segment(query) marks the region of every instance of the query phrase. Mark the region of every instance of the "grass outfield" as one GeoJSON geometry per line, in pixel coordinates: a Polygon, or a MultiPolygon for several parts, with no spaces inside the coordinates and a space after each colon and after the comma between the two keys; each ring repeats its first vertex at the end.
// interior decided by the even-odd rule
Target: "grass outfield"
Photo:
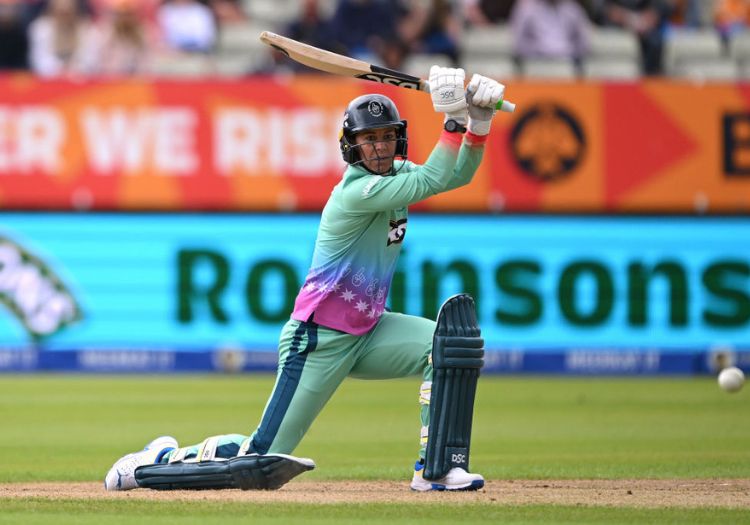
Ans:
{"type": "Polygon", "coordinates": [[[306,524],[357,523],[381,524],[408,523],[430,525],[437,523],[494,523],[526,525],[544,523],[567,524],[626,524],[641,525],[647,523],[670,524],[714,524],[721,525],[747,523],[748,515],[739,511],[723,509],[635,509],[559,506],[498,506],[476,505],[421,507],[391,504],[308,505],[268,504],[262,506],[238,503],[215,503],[115,502],[47,501],[2,501],[3,508],[0,517],[0,523],[21,523],[31,525],[52,523],[56,525],[79,524],[101,525],[168,524],[273,524],[302,523],[306,524]]]}
{"type": "MultiPolygon", "coordinates": [[[[487,376],[480,381],[473,435],[472,468],[491,480],[513,480],[750,478],[750,389],[733,395],[721,392],[712,378],[577,379],[487,376]]],[[[201,441],[207,435],[229,432],[250,433],[257,422],[273,382],[271,376],[155,376],[149,377],[40,375],[36,376],[0,376],[0,458],[0,483],[100,481],[114,459],[139,447],[156,435],[170,432],[183,444],[201,441]]],[[[121,523],[134,523],[126,516],[138,516],[138,523],[184,523],[295,522],[424,522],[487,521],[511,523],[750,523],[750,510],[743,499],[735,508],[635,508],[626,506],[512,505],[475,498],[416,508],[410,503],[294,504],[201,501],[199,492],[190,504],[148,500],[65,498],[0,498],[0,523],[121,523]]],[[[415,456],[418,431],[418,379],[381,382],[347,380],[319,417],[295,454],[314,458],[319,468],[298,478],[305,481],[390,480],[407,482],[415,456]]]]}

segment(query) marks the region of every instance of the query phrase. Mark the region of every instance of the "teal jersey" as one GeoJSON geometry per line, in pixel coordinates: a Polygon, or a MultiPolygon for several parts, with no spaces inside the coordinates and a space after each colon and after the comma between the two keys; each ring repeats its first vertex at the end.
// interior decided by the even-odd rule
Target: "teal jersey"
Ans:
{"type": "Polygon", "coordinates": [[[462,140],[461,135],[444,132],[425,164],[418,165],[409,161],[397,161],[395,175],[382,176],[373,174],[358,166],[348,166],[340,183],[335,186],[322,214],[310,270],[296,300],[292,318],[301,321],[313,320],[317,324],[354,335],[361,335],[372,329],[382,314],[407,227],[408,206],[434,195],[468,184],[474,176],[483,156],[484,138],[469,134],[462,140]]]}

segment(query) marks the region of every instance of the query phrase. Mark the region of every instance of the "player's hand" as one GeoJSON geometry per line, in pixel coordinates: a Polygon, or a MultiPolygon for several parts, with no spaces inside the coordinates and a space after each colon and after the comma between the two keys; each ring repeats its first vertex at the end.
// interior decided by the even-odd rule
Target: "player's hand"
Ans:
{"type": "Polygon", "coordinates": [[[434,110],[439,113],[444,113],[446,119],[453,119],[464,125],[467,120],[467,102],[465,98],[464,81],[465,83],[465,71],[461,69],[442,67],[435,65],[431,67],[429,77],[429,84],[434,110]]]}
{"type": "Polygon", "coordinates": [[[505,89],[504,85],[492,79],[476,74],[475,73],[466,89],[466,100],[468,104],[469,121],[468,126],[468,130],[477,135],[485,135],[489,134],[492,119],[496,111],[496,106],[499,101],[503,99],[505,89]]]}

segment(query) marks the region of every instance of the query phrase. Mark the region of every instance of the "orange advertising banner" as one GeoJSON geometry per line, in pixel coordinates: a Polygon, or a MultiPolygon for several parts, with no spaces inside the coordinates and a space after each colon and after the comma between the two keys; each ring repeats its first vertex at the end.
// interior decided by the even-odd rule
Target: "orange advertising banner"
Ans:
{"type": "MultiPolygon", "coordinates": [[[[45,81],[24,75],[0,76],[0,209],[73,209],[120,210],[311,211],[321,209],[345,167],[337,143],[344,107],[354,96],[377,91],[393,98],[408,123],[410,159],[421,164],[429,155],[442,128],[442,118],[433,112],[429,96],[422,93],[332,76],[253,77],[240,81],[45,81]]],[[[750,211],[750,85],[677,83],[664,80],[646,80],[635,84],[510,82],[506,94],[519,106],[515,114],[497,114],[481,167],[471,185],[435,197],[415,207],[422,210],[470,212],[743,213],[750,211]]]]}

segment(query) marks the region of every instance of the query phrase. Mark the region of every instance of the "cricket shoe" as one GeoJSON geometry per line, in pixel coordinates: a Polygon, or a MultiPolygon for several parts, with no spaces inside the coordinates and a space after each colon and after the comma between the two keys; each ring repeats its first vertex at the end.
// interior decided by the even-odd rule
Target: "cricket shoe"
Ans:
{"type": "Polygon", "coordinates": [[[459,467],[452,468],[444,477],[436,480],[425,480],[423,477],[424,469],[424,465],[421,461],[417,461],[410,486],[412,490],[419,491],[472,491],[480,489],[484,486],[484,478],[478,474],[470,473],[459,467]]]}
{"type": "Polygon", "coordinates": [[[134,472],[137,467],[156,463],[165,454],[171,450],[178,448],[178,444],[174,437],[168,436],[161,436],[148,443],[142,451],[131,453],[124,456],[115,462],[107,474],[104,481],[104,486],[107,491],[119,491],[130,490],[138,487],[135,479],[134,472]]]}

